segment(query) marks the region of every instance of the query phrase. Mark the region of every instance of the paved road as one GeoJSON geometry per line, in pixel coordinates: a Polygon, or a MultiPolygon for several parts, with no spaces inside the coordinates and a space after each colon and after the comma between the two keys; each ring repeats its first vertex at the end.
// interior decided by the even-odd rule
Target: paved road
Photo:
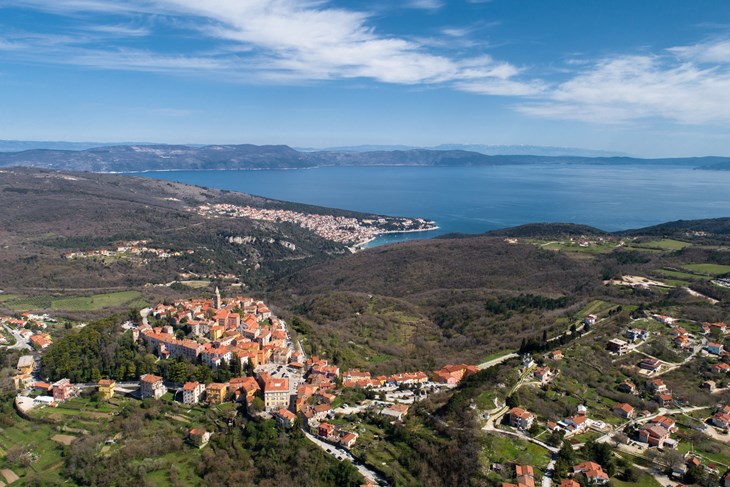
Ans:
{"type": "Polygon", "coordinates": [[[325,442],[306,432],[304,432],[306,437],[326,452],[339,460],[349,460],[358,470],[364,477],[370,480],[377,485],[388,486],[388,482],[376,472],[368,468],[360,463],[345,449],[325,442]]]}
{"type": "Polygon", "coordinates": [[[514,353],[510,353],[492,360],[488,361],[482,363],[477,366],[480,370],[483,370],[491,367],[501,363],[505,361],[518,356],[518,354],[514,353]]]}
{"type": "Polygon", "coordinates": [[[22,349],[32,350],[32,349],[28,342],[20,335],[18,331],[11,328],[4,324],[3,326],[7,332],[11,333],[17,342],[11,346],[6,348],[13,349],[24,350],[22,349]]]}
{"type": "Polygon", "coordinates": [[[144,325],[149,325],[148,320],[148,318],[149,314],[154,310],[151,308],[145,308],[139,311],[144,325]]]}
{"type": "Polygon", "coordinates": [[[550,461],[546,467],[543,477],[542,482],[542,487],[552,487],[552,478],[554,474],[555,467],[557,455],[553,454],[550,461]]]}

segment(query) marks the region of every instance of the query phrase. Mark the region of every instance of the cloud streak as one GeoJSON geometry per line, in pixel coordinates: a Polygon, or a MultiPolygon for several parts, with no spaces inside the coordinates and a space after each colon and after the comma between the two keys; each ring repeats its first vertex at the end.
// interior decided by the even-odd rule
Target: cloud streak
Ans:
{"type": "MultiPolygon", "coordinates": [[[[417,40],[382,34],[377,31],[368,12],[332,7],[328,1],[308,0],[252,0],[243,2],[236,0],[143,0],[113,3],[102,0],[71,0],[67,2],[52,2],[41,0],[22,0],[26,6],[70,15],[88,11],[111,14],[128,13],[152,13],[183,18],[194,17],[200,34],[221,44],[214,54],[204,53],[156,54],[150,51],[139,51],[141,59],[136,63],[130,50],[108,49],[111,58],[122,68],[152,70],[156,58],[161,71],[169,71],[171,66],[179,66],[182,70],[188,63],[192,69],[206,68],[204,56],[210,56],[209,69],[229,69],[234,79],[278,80],[284,82],[352,79],[363,78],[391,84],[438,84],[459,87],[461,83],[480,80],[485,84],[503,81],[519,74],[519,70],[503,61],[494,61],[490,56],[456,57],[433,51],[431,47],[417,40]]],[[[89,46],[85,51],[76,50],[67,58],[58,60],[108,69],[113,67],[96,46],[89,46]]],[[[119,24],[93,28],[99,34],[134,37],[148,35],[146,29],[134,28],[119,24]]],[[[415,0],[409,6],[426,9],[440,9],[442,2],[434,0],[415,0]]]]}
{"type": "MultiPolygon", "coordinates": [[[[597,60],[568,60],[557,70],[551,68],[561,79],[550,81],[541,78],[535,67],[527,68],[483,54],[486,43],[471,44],[470,33],[476,26],[445,26],[432,38],[395,36],[379,31],[374,12],[336,7],[329,0],[129,0],[123,1],[93,0],[18,0],[16,4],[70,17],[86,26],[81,36],[61,32],[55,35],[24,34],[0,35],[0,50],[9,58],[110,69],[149,71],[213,77],[239,83],[280,83],[297,84],[344,80],[373,80],[380,83],[413,86],[434,86],[487,96],[513,97],[515,110],[533,117],[610,124],[657,118],[685,124],[730,124],[730,39],[714,39],[691,45],[676,46],[653,54],[621,54],[597,60]],[[121,41],[153,37],[161,22],[175,23],[176,35],[188,36],[183,46],[197,46],[162,51],[151,43],[131,48],[121,41]],[[89,23],[94,14],[103,14],[105,22],[89,23]],[[139,19],[154,20],[140,24],[139,19]]],[[[408,7],[433,10],[444,7],[442,0],[413,0],[405,3],[408,7]]]]}
{"type": "Polygon", "coordinates": [[[730,51],[725,51],[730,45],[726,40],[712,43],[672,48],[660,55],[633,55],[608,58],[588,66],[580,66],[581,71],[545,93],[545,98],[537,102],[520,104],[516,108],[523,113],[544,118],[563,119],[600,123],[622,123],[636,120],[658,118],[686,124],[730,123],[730,68],[719,62],[730,62],[730,51]]]}

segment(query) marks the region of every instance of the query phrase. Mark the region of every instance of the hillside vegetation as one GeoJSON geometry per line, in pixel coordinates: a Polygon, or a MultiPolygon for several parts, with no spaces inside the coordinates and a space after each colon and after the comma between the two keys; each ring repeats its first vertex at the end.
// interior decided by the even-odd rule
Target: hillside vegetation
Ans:
{"type": "Polygon", "coordinates": [[[580,302],[601,284],[599,272],[591,263],[527,244],[511,245],[492,237],[465,238],[413,242],[368,250],[349,257],[306,269],[274,284],[272,301],[285,303],[312,332],[312,346],[324,349],[341,349],[343,362],[385,372],[405,366],[426,367],[436,361],[453,360],[475,362],[500,349],[517,348],[522,340],[547,332],[551,334],[562,332],[560,316],[573,313],[580,307],[580,302]]]}
{"type": "Polygon", "coordinates": [[[159,285],[178,280],[183,273],[194,276],[233,274],[252,287],[274,273],[302,266],[348,252],[343,245],[322,238],[292,223],[253,220],[244,218],[206,218],[193,211],[199,205],[220,203],[321,214],[360,217],[358,213],[288,203],[237,193],[150,179],[113,175],[61,172],[27,169],[0,170],[0,235],[0,290],[21,295],[51,294],[48,301],[67,294],[79,295],[130,290],[140,291],[146,284],[159,285]],[[66,253],[115,249],[129,242],[147,242],[139,245],[180,254],[166,259],[144,254],[128,258],[97,256],[92,258],[64,259],[66,253]]]}

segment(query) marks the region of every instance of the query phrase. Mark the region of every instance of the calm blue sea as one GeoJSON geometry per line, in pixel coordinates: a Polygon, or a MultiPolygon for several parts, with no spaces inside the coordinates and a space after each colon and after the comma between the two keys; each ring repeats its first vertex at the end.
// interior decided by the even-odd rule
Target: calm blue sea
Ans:
{"type": "Polygon", "coordinates": [[[663,166],[642,167],[634,166],[611,167],[583,165],[567,165],[553,166],[537,165],[533,166],[467,167],[348,167],[299,170],[225,171],[182,171],[133,173],[138,175],[248,193],[278,199],[380,214],[428,218],[436,221],[441,228],[433,232],[391,235],[375,240],[372,245],[433,236],[454,232],[475,233],[533,222],[565,222],[586,224],[610,231],[647,226],[673,220],[730,217],[730,171],[705,171],[663,166]]]}

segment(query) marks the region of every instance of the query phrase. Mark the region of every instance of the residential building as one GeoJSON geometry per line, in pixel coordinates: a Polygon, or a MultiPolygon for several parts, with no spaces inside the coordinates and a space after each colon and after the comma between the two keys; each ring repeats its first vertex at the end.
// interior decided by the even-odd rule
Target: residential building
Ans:
{"type": "Polygon", "coordinates": [[[509,415],[509,424],[514,427],[524,430],[528,430],[532,425],[535,418],[533,414],[529,412],[524,409],[517,407],[515,407],[510,410],[509,415]]]}
{"type": "Polygon", "coordinates": [[[651,358],[647,357],[642,360],[638,365],[639,368],[648,372],[648,373],[652,373],[659,372],[662,366],[661,361],[655,358],[651,358]]]}
{"type": "Polygon", "coordinates": [[[639,340],[643,341],[647,340],[649,334],[648,330],[637,328],[633,328],[628,330],[627,330],[625,335],[627,339],[633,342],[639,340]]]}
{"type": "Polygon", "coordinates": [[[636,393],[636,385],[632,382],[627,380],[618,385],[618,391],[634,394],[636,393]]]}
{"type": "Polygon", "coordinates": [[[204,447],[208,443],[210,439],[211,433],[201,428],[194,428],[189,431],[188,437],[191,443],[199,448],[204,447]]]}
{"type": "Polygon", "coordinates": [[[723,335],[727,334],[729,330],[728,329],[727,324],[723,322],[719,322],[717,323],[709,323],[710,328],[711,332],[714,331],[718,332],[722,335],[723,335]]]}
{"type": "MultiPolygon", "coordinates": [[[[310,373],[314,375],[320,375],[329,378],[333,379],[339,377],[340,373],[339,367],[333,365],[329,365],[324,359],[313,365],[310,370],[310,373]]],[[[351,380],[352,374],[348,375],[348,380],[351,380]]]]}
{"type": "Polygon", "coordinates": [[[275,411],[280,409],[289,407],[290,399],[289,382],[287,378],[274,378],[267,374],[261,374],[260,380],[264,394],[265,411],[275,411]]]}
{"type": "Polygon", "coordinates": [[[348,432],[343,434],[340,438],[339,443],[344,447],[349,449],[353,447],[358,437],[357,433],[348,432]]]}
{"type": "Polygon", "coordinates": [[[719,362],[712,365],[711,369],[713,373],[719,375],[728,373],[730,370],[730,365],[727,365],[729,364],[723,362],[719,362]]]}
{"type": "Polygon", "coordinates": [[[317,431],[319,436],[325,439],[329,439],[333,437],[335,431],[335,427],[331,424],[327,423],[320,423],[317,431]]]}
{"type": "Polygon", "coordinates": [[[37,334],[30,337],[31,344],[38,350],[44,350],[52,344],[52,340],[49,334],[44,333],[42,334],[37,334]]]}
{"type": "Polygon", "coordinates": [[[394,404],[385,407],[381,410],[381,414],[383,415],[392,417],[400,421],[403,417],[407,415],[409,408],[406,404],[394,404]]]}
{"type": "Polygon", "coordinates": [[[724,429],[728,429],[730,425],[730,415],[726,414],[722,412],[717,412],[712,416],[711,421],[713,425],[719,428],[724,429]]]}
{"type": "Polygon", "coordinates": [[[551,380],[553,376],[552,372],[549,367],[537,367],[534,372],[534,376],[541,384],[545,384],[551,380]]]}
{"type": "Polygon", "coordinates": [[[722,355],[724,351],[724,349],[723,345],[715,342],[710,342],[705,346],[705,350],[711,354],[716,355],[722,355]]]}
{"type": "Polygon", "coordinates": [[[664,444],[670,437],[670,431],[659,424],[653,423],[649,423],[640,429],[639,434],[639,441],[647,443],[651,446],[655,446],[659,448],[663,448],[664,444]]]}
{"type": "Polygon", "coordinates": [[[232,379],[229,382],[229,387],[235,393],[233,394],[240,392],[247,403],[252,403],[256,396],[260,393],[261,389],[259,385],[254,378],[249,376],[247,377],[232,379]]]}
{"type": "Polygon", "coordinates": [[[98,381],[98,391],[100,396],[105,400],[110,400],[114,396],[115,392],[116,385],[116,381],[109,379],[102,379],[98,381]]]}
{"type": "Polygon", "coordinates": [[[457,384],[466,376],[474,374],[479,370],[476,366],[472,366],[464,364],[459,364],[457,365],[447,365],[433,373],[433,378],[434,382],[446,384],[457,384]]]}
{"type": "Polygon", "coordinates": [[[629,345],[626,341],[619,339],[615,338],[610,340],[607,345],[608,350],[619,355],[622,355],[628,352],[628,345],[629,345]]]}
{"type": "Polygon", "coordinates": [[[692,344],[687,336],[676,336],[673,341],[675,346],[683,350],[686,350],[692,347],[692,344]]]}
{"type": "Polygon", "coordinates": [[[206,399],[209,404],[219,404],[224,403],[227,392],[227,384],[223,383],[211,383],[206,386],[206,399]]]}
{"type": "Polygon", "coordinates": [[[653,399],[662,407],[667,406],[671,404],[673,400],[673,397],[671,393],[662,393],[660,394],[656,394],[653,399]]]}
{"type": "Polygon", "coordinates": [[[15,388],[19,390],[34,387],[34,380],[31,374],[19,374],[12,377],[13,384],[15,388]]]}
{"type": "Polygon", "coordinates": [[[530,465],[515,465],[515,473],[517,481],[517,487],[535,487],[534,472],[534,468],[530,465]]]}
{"type": "Polygon", "coordinates": [[[31,355],[24,355],[19,358],[17,364],[17,372],[21,375],[30,374],[33,372],[35,365],[35,358],[31,355]]]}
{"type": "Polygon", "coordinates": [[[287,409],[285,408],[281,408],[275,413],[275,417],[277,421],[281,425],[286,428],[292,428],[296,420],[296,415],[287,409]]]}
{"type": "Polygon", "coordinates": [[[589,483],[592,483],[600,485],[608,483],[609,477],[602,469],[601,465],[594,462],[583,462],[583,463],[573,466],[573,473],[576,474],[580,473],[585,476],[589,483]]]}
{"type": "Polygon", "coordinates": [[[167,389],[164,385],[162,377],[157,376],[150,374],[145,374],[140,377],[140,397],[143,399],[150,397],[157,399],[161,398],[167,391],[167,389]]]}
{"type": "Polygon", "coordinates": [[[77,392],[77,390],[70,381],[69,379],[65,378],[55,382],[52,386],[52,393],[54,400],[58,401],[62,401],[67,400],[74,396],[77,392]]]}
{"type": "Polygon", "coordinates": [[[666,429],[670,432],[676,432],[678,429],[674,420],[665,416],[661,415],[657,416],[650,420],[648,424],[655,424],[660,426],[666,429]]]}
{"type": "Polygon", "coordinates": [[[183,404],[190,405],[194,405],[199,403],[201,399],[202,395],[205,391],[206,387],[205,385],[196,381],[186,382],[183,386],[182,390],[183,394],[183,404]]]}
{"type": "Polygon", "coordinates": [[[672,326],[674,324],[675,320],[674,318],[668,316],[662,315],[653,315],[652,317],[657,321],[668,326],[672,326]]]}
{"type": "Polygon", "coordinates": [[[567,418],[559,423],[558,424],[566,430],[568,434],[577,434],[581,433],[587,429],[588,423],[588,418],[584,415],[576,415],[567,418]]]}
{"type": "Polygon", "coordinates": [[[618,415],[626,419],[631,419],[634,415],[635,411],[633,407],[629,404],[625,403],[621,403],[614,405],[613,410],[614,414],[618,415]]]}
{"type": "Polygon", "coordinates": [[[548,352],[547,357],[547,358],[558,361],[563,359],[564,357],[563,352],[559,349],[548,352]]]}
{"type": "Polygon", "coordinates": [[[230,364],[233,357],[231,348],[223,346],[225,347],[217,347],[205,349],[201,352],[202,362],[214,369],[218,369],[225,364],[230,364]]]}
{"type": "Polygon", "coordinates": [[[370,372],[365,372],[352,369],[354,370],[349,370],[343,373],[342,378],[342,385],[346,387],[353,386],[358,383],[365,380],[369,381],[371,378],[370,372]]]}
{"type": "Polygon", "coordinates": [[[654,393],[663,393],[668,390],[666,385],[663,380],[658,378],[647,380],[646,385],[649,390],[654,393]]]}
{"type": "Polygon", "coordinates": [[[682,337],[688,337],[689,334],[687,330],[681,327],[677,327],[673,329],[672,328],[671,335],[673,338],[682,337]]]}

